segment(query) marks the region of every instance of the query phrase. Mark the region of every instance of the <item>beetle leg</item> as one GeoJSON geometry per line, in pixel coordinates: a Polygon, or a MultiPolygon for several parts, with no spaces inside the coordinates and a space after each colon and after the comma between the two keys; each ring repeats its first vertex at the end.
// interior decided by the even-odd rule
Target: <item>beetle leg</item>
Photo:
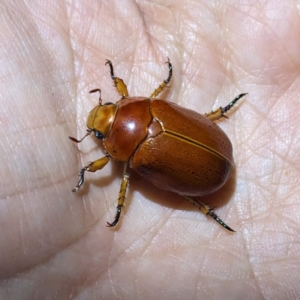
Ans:
{"type": "Polygon", "coordinates": [[[125,197],[126,193],[129,183],[129,175],[127,172],[127,164],[125,164],[124,172],[123,173],[123,177],[120,188],[118,201],[117,210],[114,221],[111,223],[107,222],[107,227],[113,227],[118,223],[121,213],[122,209],[124,206],[125,197]]]}
{"type": "Polygon", "coordinates": [[[232,232],[236,232],[225,223],[214,213],[213,209],[203,203],[192,198],[187,196],[184,196],[190,203],[200,209],[205,215],[209,215],[210,216],[217,222],[226,229],[232,232]]]}
{"type": "Polygon", "coordinates": [[[244,96],[248,94],[247,93],[243,93],[243,94],[238,95],[235,99],[230,102],[227,106],[218,108],[217,110],[209,112],[210,113],[206,113],[203,115],[213,121],[220,119],[222,117],[228,118],[224,115],[224,114],[232,108],[236,102],[244,96]]]}
{"type": "Polygon", "coordinates": [[[118,92],[122,97],[122,99],[129,96],[126,84],[123,81],[123,80],[119,78],[114,76],[114,71],[112,63],[110,60],[106,60],[105,66],[106,65],[108,64],[110,68],[110,73],[111,77],[114,82],[114,86],[115,86],[118,92]]]}
{"type": "Polygon", "coordinates": [[[155,91],[151,94],[150,99],[151,99],[155,98],[158,94],[162,92],[167,85],[171,80],[172,76],[172,65],[168,57],[168,61],[165,63],[168,64],[169,72],[168,78],[165,80],[164,80],[162,84],[160,84],[158,88],[154,90],[155,91]]]}
{"type": "Polygon", "coordinates": [[[79,173],[79,180],[77,186],[73,189],[72,190],[73,192],[77,192],[84,182],[84,175],[85,171],[94,172],[103,168],[108,162],[110,157],[108,156],[110,155],[106,155],[106,156],[95,161],[90,163],[90,164],[81,169],[81,170],[79,173]]]}

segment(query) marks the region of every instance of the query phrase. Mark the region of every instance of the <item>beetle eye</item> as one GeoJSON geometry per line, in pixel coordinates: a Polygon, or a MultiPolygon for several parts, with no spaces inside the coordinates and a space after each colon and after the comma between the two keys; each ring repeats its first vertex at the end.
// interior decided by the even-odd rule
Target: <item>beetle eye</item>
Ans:
{"type": "Polygon", "coordinates": [[[103,134],[99,131],[95,131],[94,133],[96,138],[101,139],[105,138],[104,137],[103,134]]]}

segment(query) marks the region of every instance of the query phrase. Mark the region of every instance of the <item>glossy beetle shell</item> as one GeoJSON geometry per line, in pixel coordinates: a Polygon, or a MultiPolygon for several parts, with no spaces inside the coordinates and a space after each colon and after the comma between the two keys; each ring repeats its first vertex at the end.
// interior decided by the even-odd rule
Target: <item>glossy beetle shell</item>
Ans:
{"type": "Polygon", "coordinates": [[[121,96],[121,100],[115,104],[109,103],[102,104],[101,93],[100,89],[91,90],[90,93],[99,93],[99,104],[90,113],[87,120],[87,134],[79,140],[72,137],[68,137],[74,142],[79,143],[93,132],[98,139],[101,139],[106,150],[105,156],[90,163],[79,171],[79,182],[72,191],[76,193],[85,181],[85,171],[94,172],[100,170],[109,162],[110,158],[123,162],[124,166],[123,175],[119,191],[118,202],[115,218],[112,223],[107,222],[107,226],[112,227],[118,223],[124,204],[129,183],[130,174],[128,168],[132,168],[145,179],[158,187],[181,195],[204,213],[212,218],[227,230],[233,232],[234,230],[221,220],[207,204],[201,202],[198,197],[214,192],[222,186],[230,176],[233,164],[231,143],[225,134],[213,121],[220,119],[234,106],[237,101],[246,95],[246,93],[240,94],[226,106],[202,115],[173,103],[162,100],[156,98],[165,88],[172,78],[172,65],[169,58],[167,62],[169,71],[168,77],[155,89],[149,97],[130,97],[126,85],[122,79],[115,76],[112,62],[108,59],[106,63],[110,69],[110,75],[117,91],[121,96]]]}
{"type": "MultiPolygon", "coordinates": [[[[233,163],[231,142],[223,131],[212,121],[202,115],[173,103],[157,99],[152,100],[142,97],[131,97],[117,102],[113,115],[114,119],[103,140],[103,145],[110,156],[119,161],[128,162],[130,167],[148,181],[160,188],[187,196],[202,196],[213,192],[220,188],[227,180],[231,173],[233,163]]],[[[99,118],[88,119],[88,128],[97,131],[103,129],[96,126],[101,118],[112,119],[106,114],[99,114],[99,118]]]]}

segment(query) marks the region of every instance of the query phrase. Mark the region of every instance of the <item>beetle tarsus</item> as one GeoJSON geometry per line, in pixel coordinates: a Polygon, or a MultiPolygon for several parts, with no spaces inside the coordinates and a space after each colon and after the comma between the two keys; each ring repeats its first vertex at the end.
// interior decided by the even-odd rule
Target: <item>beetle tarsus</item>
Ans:
{"type": "Polygon", "coordinates": [[[155,89],[153,93],[150,95],[150,99],[153,99],[154,98],[164,90],[167,85],[171,80],[172,76],[172,65],[169,59],[168,57],[168,61],[165,63],[168,64],[169,72],[168,78],[167,79],[163,81],[163,83],[159,85],[157,89],[155,89]]]}
{"type": "Polygon", "coordinates": [[[113,65],[111,61],[107,59],[105,65],[107,65],[108,64],[110,68],[110,74],[112,79],[115,80],[114,72],[113,65]]]}
{"type": "Polygon", "coordinates": [[[207,215],[211,216],[213,219],[226,229],[232,232],[237,232],[231,228],[224,222],[214,213],[213,209],[209,209],[207,213],[207,215]]]}
{"type": "Polygon", "coordinates": [[[78,183],[74,189],[72,189],[72,192],[77,192],[80,188],[84,182],[84,175],[85,171],[89,168],[88,167],[84,167],[84,169],[83,167],[79,173],[79,179],[78,183]]]}
{"type": "Polygon", "coordinates": [[[99,159],[92,162],[80,170],[79,174],[79,181],[77,185],[74,189],[72,189],[73,192],[77,192],[84,182],[84,177],[85,171],[94,172],[95,172],[101,169],[108,163],[110,158],[109,154],[106,154],[105,156],[99,159]]]}
{"type": "Polygon", "coordinates": [[[121,214],[122,208],[124,206],[119,206],[118,204],[117,211],[114,221],[111,223],[109,222],[108,221],[106,226],[109,227],[114,227],[118,222],[121,214]]]}
{"type": "Polygon", "coordinates": [[[168,61],[164,63],[168,64],[169,72],[168,78],[165,80],[164,79],[164,83],[167,85],[171,80],[172,76],[172,65],[170,61],[169,57],[167,57],[168,61]]]}
{"type": "Polygon", "coordinates": [[[214,111],[208,112],[210,113],[205,113],[204,116],[208,118],[212,121],[218,120],[219,119],[223,117],[228,118],[225,114],[227,112],[234,106],[236,102],[244,96],[248,94],[247,93],[243,93],[239,95],[234,99],[227,105],[225,107],[221,107],[214,111]]]}
{"type": "Polygon", "coordinates": [[[223,117],[225,117],[224,114],[228,111],[235,105],[237,101],[249,93],[243,93],[239,95],[234,99],[226,106],[225,107],[221,107],[221,112],[223,117]]]}
{"type": "Polygon", "coordinates": [[[121,95],[122,99],[123,99],[129,96],[128,92],[127,87],[123,80],[121,78],[115,77],[114,72],[113,65],[111,61],[107,59],[105,65],[107,65],[108,64],[110,68],[110,74],[112,79],[114,83],[114,85],[120,95],[121,95]]]}
{"type": "Polygon", "coordinates": [[[107,222],[107,227],[111,227],[115,226],[118,222],[121,214],[122,209],[124,206],[125,197],[126,193],[129,183],[129,179],[130,175],[127,172],[128,164],[126,163],[124,167],[123,176],[123,177],[120,188],[118,202],[116,215],[114,221],[111,223],[107,222]]]}
{"type": "Polygon", "coordinates": [[[200,209],[205,215],[209,215],[210,216],[223,227],[228,230],[232,232],[234,232],[236,231],[231,228],[224,222],[214,213],[214,208],[211,208],[200,201],[188,196],[184,196],[192,205],[200,209]]]}

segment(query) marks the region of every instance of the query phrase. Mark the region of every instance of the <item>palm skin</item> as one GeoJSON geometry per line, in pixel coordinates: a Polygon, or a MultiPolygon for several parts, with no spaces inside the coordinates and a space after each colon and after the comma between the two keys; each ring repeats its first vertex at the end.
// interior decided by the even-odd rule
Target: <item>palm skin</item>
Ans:
{"type": "Polygon", "coordinates": [[[102,1],[78,2],[44,2],[38,3],[3,3],[2,8],[1,140],[1,215],[0,298],[5,299],[274,299],[296,299],[299,292],[299,220],[300,126],[298,120],[300,86],[298,82],[300,68],[299,17],[295,2],[290,1],[261,4],[172,1],[153,2],[149,1],[126,2],[102,1]],[[231,235],[180,197],[154,188],[132,172],[125,213],[116,229],[105,228],[106,221],[113,221],[123,165],[113,161],[100,172],[87,174],[85,184],[77,195],[70,192],[76,184],[78,170],[104,153],[101,143],[94,138],[88,137],[78,147],[67,139],[70,134],[79,138],[85,134],[87,113],[97,104],[97,96],[87,94],[90,89],[101,88],[103,102],[114,102],[120,99],[113,86],[105,59],[112,59],[116,74],[126,82],[131,96],[149,96],[167,75],[166,56],[173,64],[173,78],[168,88],[159,97],[203,113],[227,104],[238,94],[248,92],[248,96],[227,113],[229,120],[223,119],[218,123],[230,138],[234,149],[235,169],[228,183],[217,193],[204,197],[203,201],[218,205],[216,213],[237,232],[231,235]]]}

